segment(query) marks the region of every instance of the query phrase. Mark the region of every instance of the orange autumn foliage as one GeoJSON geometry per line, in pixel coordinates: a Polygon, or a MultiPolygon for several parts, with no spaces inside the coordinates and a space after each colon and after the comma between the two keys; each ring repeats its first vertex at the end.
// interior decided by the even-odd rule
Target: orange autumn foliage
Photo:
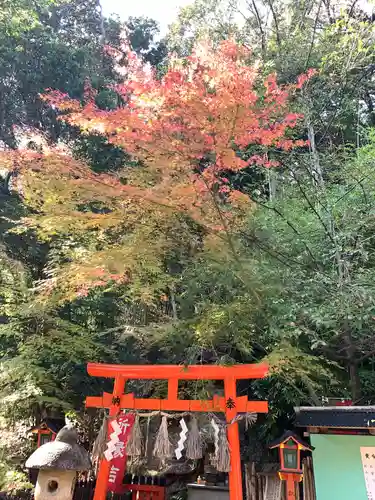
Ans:
{"type": "Polygon", "coordinates": [[[275,75],[268,76],[260,93],[256,89],[258,74],[257,69],[248,65],[249,50],[231,41],[223,41],[217,49],[206,43],[198,45],[192,55],[182,60],[173,60],[165,76],[159,80],[151,69],[143,64],[133,52],[128,52],[128,73],[125,82],[113,88],[122,96],[125,104],[114,111],[103,111],[96,107],[93,93],[87,92],[89,97],[84,105],[59,92],[51,91],[45,96],[46,100],[60,109],[69,112],[62,118],[88,132],[99,132],[106,135],[110,143],[120,146],[133,155],[146,167],[148,176],[147,189],[139,181],[139,171],[136,176],[130,174],[131,182],[124,188],[118,186],[121,192],[126,190],[129,194],[185,211],[198,221],[210,224],[210,214],[206,217],[205,211],[212,202],[213,191],[223,194],[222,198],[234,202],[243,198],[239,193],[233,193],[223,180],[223,173],[230,171],[235,172],[255,164],[267,167],[277,166],[276,162],[270,161],[266,155],[254,155],[245,161],[236,153],[252,143],[287,151],[295,147],[307,145],[304,141],[294,141],[286,138],[286,131],[295,126],[301,115],[288,112],[288,99],[292,92],[303,85],[310,75],[302,75],[296,84],[281,87],[277,84],[275,75]],[[205,164],[205,169],[198,168],[203,160],[205,164]]]}
{"type": "MultiPolygon", "coordinates": [[[[180,214],[191,219],[207,232],[216,233],[233,231],[251,202],[246,195],[231,188],[225,173],[241,171],[253,165],[276,167],[277,163],[269,160],[267,154],[253,155],[245,161],[239,153],[252,144],[287,151],[293,148],[306,146],[306,142],[287,139],[287,131],[296,125],[301,116],[288,111],[290,96],[306,82],[312,73],[302,75],[294,85],[278,86],[275,75],[271,75],[260,85],[257,67],[247,65],[250,51],[230,40],[221,43],[217,50],[207,43],[198,44],[191,56],[182,60],[172,59],[166,74],[161,79],[130,50],[127,55],[128,64],[125,82],[112,88],[122,97],[123,106],[111,111],[100,110],[95,103],[95,92],[87,86],[85,103],[81,103],[58,91],[49,90],[43,98],[62,112],[61,119],[80,127],[83,132],[100,132],[111,143],[123,148],[141,163],[139,167],[125,168],[121,174],[96,174],[86,165],[65,154],[32,155],[18,161],[24,195],[29,204],[38,210],[38,215],[23,221],[48,235],[66,231],[82,232],[95,229],[105,242],[108,235],[121,233],[136,234],[140,227],[143,237],[149,238],[148,258],[156,258],[156,250],[151,257],[155,230],[159,234],[158,249],[161,255],[168,250],[170,242],[164,235],[171,232],[180,214]],[[99,204],[106,209],[92,212],[78,208],[93,203],[99,204]]],[[[129,247],[118,237],[117,243],[110,248],[118,253],[116,259],[104,250],[93,249],[78,257],[73,255],[69,273],[65,267],[65,285],[71,279],[76,296],[91,286],[101,285],[111,280],[127,282],[134,274],[129,247]]],[[[55,282],[51,279],[48,286],[54,288],[55,282]]],[[[136,237],[132,244],[140,245],[136,237]]]]}

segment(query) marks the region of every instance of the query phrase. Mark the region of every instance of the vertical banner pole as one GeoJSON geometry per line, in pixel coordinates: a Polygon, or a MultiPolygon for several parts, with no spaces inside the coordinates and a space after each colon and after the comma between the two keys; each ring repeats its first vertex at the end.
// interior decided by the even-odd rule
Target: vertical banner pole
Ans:
{"type": "MultiPolygon", "coordinates": [[[[109,477],[110,467],[110,462],[103,458],[100,462],[95,489],[94,500],[105,500],[107,492],[107,485],[109,477]]],[[[125,385],[125,381],[124,377],[120,376],[116,376],[114,384],[113,398],[120,398],[124,391],[125,385]]],[[[121,410],[120,405],[112,404],[109,410],[109,417],[116,417],[121,410]]]]}
{"type": "MultiPolygon", "coordinates": [[[[230,461],[229,484],[229,492],[230,500],[243,500],[240,448],[238,425],[238,421],[228,426],[228,439],[230,451],[230,461]]],[[[237,400],[236,387],[236,378],[229,378],[224,380],[224,390],[227,407],[226,412],[226,419],[228,424],[237,415],[236,404],[237,400]]]]}

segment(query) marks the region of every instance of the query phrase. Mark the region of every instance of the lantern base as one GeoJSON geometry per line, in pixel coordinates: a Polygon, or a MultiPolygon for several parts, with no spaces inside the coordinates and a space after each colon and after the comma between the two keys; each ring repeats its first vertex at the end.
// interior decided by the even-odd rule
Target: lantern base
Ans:
{"type": "Polygon", "coordinates": [[[284,481],[292,480],[294,482],[300,482],[303,480],[303,476],[302,472],[292,472],[294,473],[283,471],[279,471],[278,474],[280,479],[284,481]]]}

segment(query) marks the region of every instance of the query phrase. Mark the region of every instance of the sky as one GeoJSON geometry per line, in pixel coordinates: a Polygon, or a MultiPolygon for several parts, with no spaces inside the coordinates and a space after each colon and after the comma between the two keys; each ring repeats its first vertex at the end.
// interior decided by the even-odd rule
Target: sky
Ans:
{"type": "MultiPolygon", "coordinates": [[[[105,15],[118,14],[121,19],[126,19],[131,16],[135,17],[139,16],[143,16],[151,18],[155,20],[159,23],[161,37],[166,34],[168,26],[177,18],[178,11],[182,7],[192,3],[194,0],[107,0],[101,0],[101,4],[105,15]]],[[[358,0],[358,5],[367,12],[371,13],[374,9],[374,2],[370,0],[358,0]]],[[[346,4],[348,0],[343,0],[346,4]]]]}
{"type": "Polygon", "coordinates": [[[176,19],[179,8],[192,3],[192,0],[111,0],[102,0],[101,2],[104,14],[107,15],[115,13],[119,15],[123,20],[131,16],[144,16],[154,19],[159,22],[161,33],[162,35],[166,33],[168,25],[172,23],[176,19]]]}

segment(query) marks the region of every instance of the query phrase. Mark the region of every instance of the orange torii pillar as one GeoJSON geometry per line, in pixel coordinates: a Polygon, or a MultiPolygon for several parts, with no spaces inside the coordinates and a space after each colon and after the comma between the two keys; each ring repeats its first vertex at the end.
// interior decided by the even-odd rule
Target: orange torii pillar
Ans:
{"type": "MultiPolygon", "coordinates": [[[[230,500],[243,500],[239,434],[238,425],[234,420],[238,413],[254,412],[259,413],[268,413],[268,404],[264,401],[248,401],[247,396],[237,397],[236,388],[236,381],[240,379],[257,379],[264,378],[268,371],[268,366],[264,364],[256,364],[225,366],[213,365],[112,365],[107,364],[89,363],[87,369],[89,375],[101,377],[114,378],[114,389],[112,394],[104,392],[103,396],[86,398],[86,407],[109,408],[109,415],[115,417],[122,409],[201,412],[224,412],[228,424],[228,437],[230,452],[231,469],[229,473],[229,480],[230,500]],[[224,397],[215,397],[211,400],[178,400],[178,380],[224,380],[224,397]],[[168,399],[134,398],[134,394],[124,394],[125,382],[130,379],[168,380],[168,399]]],[[[107,460],[103,459],[100,464],[97,479],[94,500],[105,500],[106,496],[110,464],[107,460]]]]}

